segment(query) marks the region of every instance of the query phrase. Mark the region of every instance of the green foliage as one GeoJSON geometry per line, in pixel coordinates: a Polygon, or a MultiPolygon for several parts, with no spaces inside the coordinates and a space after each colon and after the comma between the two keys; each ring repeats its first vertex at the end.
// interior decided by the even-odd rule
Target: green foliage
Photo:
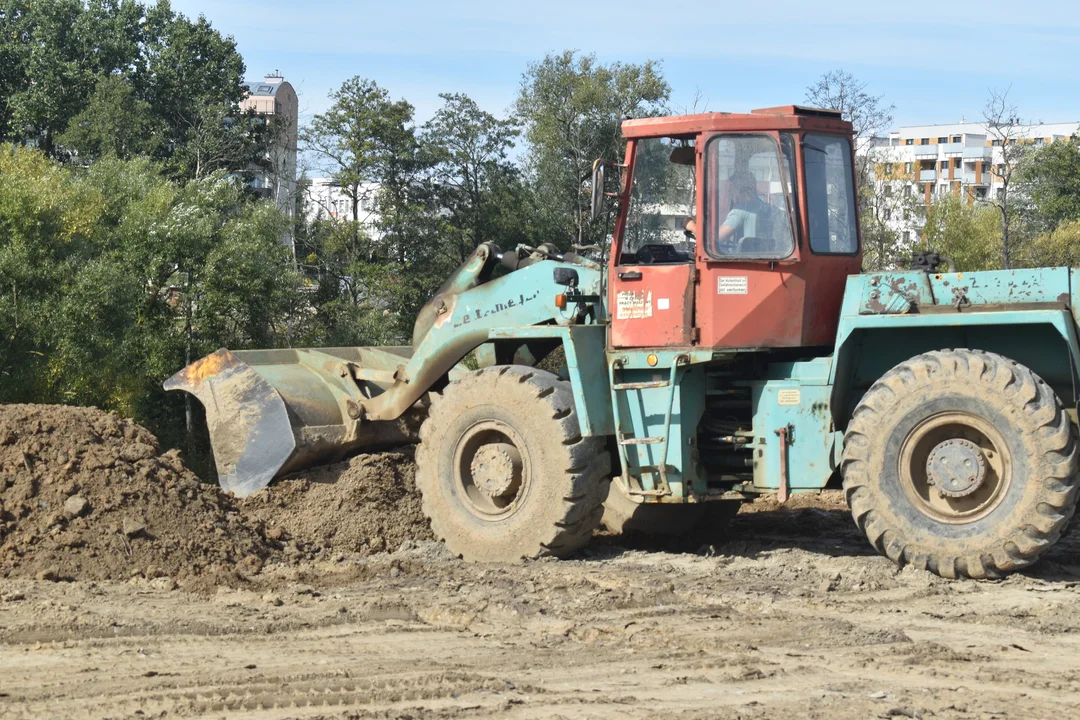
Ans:
{"type": "Polygon", "coordinates": [[[1057,266],[1080,267],[1080,218],[1061,221],[1054,229],[1038,234],[1025,244],[1022,250],[1022,263],[1030,267],[1053,267],[1057,266]]]}
{"type": "Polygon", "coordinates": [[[560,246],[601,242],[604,228],[589,222],[588,197],[582,186],[590,179],[593,160],[598,158],[621,159],[623,154],[620,126],[623,117],[644,117],[664,114],[671,89],[660,73],[659,63],[650,60],[640,65],[617,63],[602,65],[594,56],[565,51],[529,65],[522,81],[516,109],[524,125],[524,136],[528,143],[526,167],[542,219],[558,234],[545,239],[560,246]]]}
{"type": "Polygon", "coordinates": [[[315,116],[300,138],[319,159],[321,167],[335,179],[352,203],[350,220],[362,221],[360,206],[378,191],[370,184],[400,181],[416,170],[419,145],[411,126],[414,108],[406,101],[392,101],[387,91],[372,81],[357,76],[345,81],[341,87],[329,95],[334,104],[324,113],[315,116]]]}
{"type": "Polygon", "coordinates": [[[1029,221],[1039,230],[1050,234],[1064,222],[1080,219],[1080,144],[1074,139],[1070,141],[1053,142],[1040,147],[1032,153],[1019,171],[1019,184],[1030,203],[1029,221]]]}
{"type": "Polygon", "coordinates": [[[995,208],[971,205],[967,201],[951,194],[933,203],[928,209],[925,228],[926,248],[954,259],[958,270],[966,272],[984,270],[1002,269],[1002,262],[1000,247],[1000,216],[995,208]]]}
{"type": "Polygon", "coordinates": [[[237,126],[244,125],[237,106],[244,93],[242,83],[244,65],[233,41],[220,35],[202,16],[194,21],[174,12],[166,0],[153,5],[121,0],[50,0],[43,2],[0,0],[0,139],[35,144],[47,152],[63,157],[63,150],[77,150],[83,157],[151,155],[165,162],[170,174],[178,178],[202,177],[220,166],[238,172],[260,154],[247,145],[236,151],[237,126]],[[216,161],[207,163],[191,156],[210,152],[216,161]],[[235,151],[223,156],[222,145],[235,151]]]}
{"type": "Polygon", "coordinates": [[[297,254],[315,267],[319,283],[315,320],[306,329],[313,339],[343,344],[408,343],[414,315],[443,280],[445,263],[439,261],[443,254],[436,232],[440,225],[439,211],[430,172],[435,161],[424,151],[413,124],[413,107],[405,101],[393,101],[385,90],[372,81],[354,76],[330,95],[334,103],[325,113],[316,116],[302,135],[308,147],[320,158],[324,170],[335,179],[351,204],[348,218],[322,220],[312,231],[303,233],[309,240],[297,254]]]}
{"type": "Polygon", "coordinates": [[[150,160],[102,160],[85,171],[63,168],[34,150],[0,145],[0,402],[62,402],[103,406],[150,423],[166,442],[178,442],[183,429],[180,398],[165,397],[159,383],[186,363],[223,345],[233,348],[287,345],[290,329],[300,311],[300,278],[292,271],[288,251],[280,241],[287,222],[270,202],[253,202],[238,183],[219,174],[181,185],[168,179],[150,160]]]}
{"type": "Polygon", "coordinates": [[[131,83],[123,76],[107,76],[99,79],[86,107],[70,121],[65,132],[57,137],[58,144],[76,153],[80,161],[86,162],[109,156],[127,159],[140,155],[156,155],[162,144],[161,128],[148,103],[136,97],[131,83]]]}
{"type": "Polygon", "coordinates": [[[444,210],[439,229],[439,247],[446,260],[455,265],[462,263],[483,242],[495,242],[506,250],[530,240],[528,217],[522,211],[526,194],[519,169],[507,158],[520,131],[515,119],[500,119],[482,109],[469,97],[459,94],[442,94],[444,104],[424,127],[422,141],[429,160],[433,166],[431,177],[434,183],[435,203],[444,210]]]}

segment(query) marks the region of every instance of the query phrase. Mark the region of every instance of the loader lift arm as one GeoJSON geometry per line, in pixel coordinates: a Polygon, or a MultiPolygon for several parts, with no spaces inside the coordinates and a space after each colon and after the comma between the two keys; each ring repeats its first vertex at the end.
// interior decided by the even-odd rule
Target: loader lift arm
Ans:
{"type": "Polygon", "coordinates": [[[492,279],[494,267],[504,256],[495,245],[483,244],[446,282],[418,314],[411,347],[291,349],[230,352],[223,348],[183,369],[164,383],[165,390],[184,390],[196,396],[204,405],[221,488],[243,497],[264,487],[275,478],[316,463],[333,462],[358,449],[405,443],[414,438],[424,411],[421,400],[428,391],[467,371],[457,365],[468,353],[499,331],[508,336],[517,328],[541,325],[570,326],[580,319],[577,308],[560,307],[555,297],[563,291],[552,271],[563,267],[573,269],[594,303],[600,294],[600,270],[594,263],[572,256],[548,260],[555,253],[541,253],[531,262],[509,259],[519,269],[492,279]]]}

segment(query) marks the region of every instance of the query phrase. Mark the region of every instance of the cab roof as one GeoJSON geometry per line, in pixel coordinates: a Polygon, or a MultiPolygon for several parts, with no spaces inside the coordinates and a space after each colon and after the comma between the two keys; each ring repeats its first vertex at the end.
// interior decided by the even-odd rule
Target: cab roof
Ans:
{"type": "Polygon", "coordinates": [[[802,129],[844,133],[850,135],[852,131],[851,123],[842,119],[840,110],[790,105],[753,110],[749,113],[727,113],[721,112],[624,120],[622,124],[622,134],[625,139],[656,137],[696,135],[702,133],[733,131],[773,131],[802,129]]]}

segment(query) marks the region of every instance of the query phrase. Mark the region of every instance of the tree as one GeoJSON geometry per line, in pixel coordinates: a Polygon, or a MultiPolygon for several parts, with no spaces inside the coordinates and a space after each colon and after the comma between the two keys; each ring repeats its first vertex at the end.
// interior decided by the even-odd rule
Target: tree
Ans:
{"type": "MultiPolygon", "coordinates": [[[[894,104],[884,105],[884,95],[875,95],[868,91],[868,84],[842,69],[824,73],[816,83],[806,89],[806,101],[817,107],[839,110],[843,118],[852,124],[855,146],[862,151],[863,145],[889,128],[893,121],[894,104]]],[[[874,161],[870,153],[860,152],[857,157],[856,168],[857,182],[860,188],[869,186],[874,161]]]]}
{"type": "Polygon", "coordinates": [[[1021,221],[1023,198],[1014,185],[1030,155],[1030,148],[1023,140],[1023,130],[1015,105],[1009,104],[1007,88],[1005,91],[992,90],[983,110],[983,118],[987,131],[1000,154],[991,170],[991,176],[997,179],[999,187],[985,199],[985,203],[996,209],[1000,217],[1000,250],[1003,269],[1012,268],[1012,255],[1016,232],[1021,221]]]}
{"type": "Polygon", "coordinates": [[[428,157],[433,164],[432,173],[436,203],[445,216],[440,229],[440,248],[454,265],[462,263],[482,242],[494,241],[510,247],[526,237],[528,220],[521,212],[523,192],[519,169],[507,158],[520,131],[514,119],[500,119],[481,109],[473,100],[462,94],[441,94],[444,104],[424,127],[422,140],[428,157]]]}
{"type": "Polygon", "coordinates": [[[302,313],[298,277],[292,270],[288,252],[280,240],[286,220],[270,202],[252,200],[237,181],[220,173],[181,185],[169,179],[146,157],[131,161],[104,159],[83,170],[59,166],[37,150],[0,145],[0,402],[66,402],[97,405],[146,421],[168,443],[181,442],[185,399],[166,396],[159,383],[183,365],[219,347],[275,347],[287,343],[289,327],[302,313]]]}
{"type": "Polygon", "coordinates": [[[301,140],[318,159],[319,167],[335,180],[350,202],[350,220],[355,223],[365,222],[371,213],[380,183],[396,178],[402,166],[415,158],[419,147],[412,124],[414,109],[407,101],[391,101],[388,92],[373,81],[356,76],[345,81],[340,88],[329,95],[333,103],[326,112],[315,116],[308,127],[301,133],[301,140]]]}
{"type": "Polygon", "coordinates": [[[1060,266],[1075,267],[1080,266],[1080,219],[1073,218],[1065,220],[1053,228],[1037,234],[1024,245],[1022,255],[1023,264],[1029,267],[1051,267],[1060,266]]]}
{"type": "Polygon", "coordinates": [[[252,111],[242,114],[222,102],[203,106],[190,121],[191,125],[185,132],[185,141],[177,146],[168,164],[180,178],[202,179],[220,170],[245,175],[249,172],[251,167],[265,162],[265,149],[270,129],[264,119],[257,116],[252,111]]]}
{"type": "Polygon", "coordinates": [[[1001,269],[1001,259],[997,242],[998,224],[997,211],[990,207],[969,205],[965,199],[949,194],[931,204],[927,211],[926,224],[924,230],[928,248],[954,260],[958,269],[963,272],[1001,269]]]}
{"type": "MultiPolygon", "coordinates": [[[[59,152],[57,137],[69,129],[65,139],[74,144],[88,144],[93,152],[115,130],[122,130],[127,145],[133,132],[144,126],[153,127],[153,148],[138,147],[137,152],[153,151],[176,177],[187,178],[192,168],[183,151],[193,136],[214,129],[227,135],[231,125],[202,122],[209,106],[229,117],[239,118],[238,104],[245,92],[242,82],[245,67],[233,41],[220,35],[203,17],[194,21],[174,12],[166,0],[151,6],[132,0],[51,0],[47,2],[0,0],[0,139],[33,144],[53,155],[59,152]],[[132,118],[123,115],[132,108],[136,113],[132,118]]],[[[248,162],[246,158],[231,171],[241,171],[248,162]]]]}
{"type": "Polygon", "coordinates": [[[886,169],[894,165],[885,149],[877,146],[874,140],[892,124],[895,105],[885,104],[884,95],[876,95],[868,90],[868,84],[842,69],[826,72],[806,90],[806,101],[814,106],[839,110],[843,118],[851,122],[855,146],[855,172],[864,250],[864,268],[877,270],[889,267],[896,258],[908,255],[915,245],[910,237],[906,242],[891,220],[917,212],[911,193],[903,186],[912,180],[908,177],[900,177],[886,169]]]}
{"type": "Polygon", "coordinates": [[[603,65],[592,55],[581,55],[574,51],[565,51],[529,65],[524,75],[515,108],[524,126],[524,137],[528,144],[525,159],[526,171],[542,213],[561,236],[548,239],[560,245],[571,243],[583,245],[600,241],[603,229],[589,224],[588,199],[582,187],[590,178],[593,161],[598,158],[622,159],[621,122],[624,117],[643,117],[664,114],[671,88],[661,75],[659,62],[648,60],[640,65],[617,63],[603,65]]]}
{"type": "Polygon", "coordinates": [[[413,123],[413,107],[404,100],[392,101],[386,90],[369,80],[354,76],[330,95],[333,103],[325,113],[316,116],[302,134],[305,145],[320,161],[323,170],[332,176],[351,205],[347,220],[327,219],[314,235],[315,249],[310,255],[318,263],[321,286],[317,317],[322,328],[314,330],[319,337],[355,344],[406,342],[414,315],[445,277],[434,258],[438,255],[437,242],[433,236],[439,221],[430,181],[430,160],[424,156],[413,123]],[[373,321],[360,325],[350,321],[358,316],[373,321]]]}
{"type": "Polygon", "coordinates": [[[84,7],[80,0],[60,0],[30,3],[7,0],[0,11],[0,53],[5,59],[4,95],[6,136],[34,143],[51,152],[57,135],[65,129],[69,121],[83,106],[94,84],[94,78],[104,70],[103,65],[108,60],[90,51],[82,36],[86,25],[83,21],[84,7]]]}
{"type": "Polygon", "coordinates": [[[138,155],[155,156],[161,145],[161,129],[148,103],[136,97],[131,83],[124,76],[112,75],[99,79],[86,107],[70,121],[65,131],[57,137],[57,143],[64,148],[74,152],[81,161],[89,162],[107,156],[129,159],[138,155]]]}
{"type": "Polygon", "coordinates": [[[925,207],[913,173],[902,171],[903,163],[898,161],[889,147],[875,148],[873,155],[874,164],[866,172],[865,186],[861,188],[860,221],[863,250],[863,269],[868,270],[883,270],[895,267],[898,259],[908,257],[918,249],[920,234],[904,228],[911,226],[912,220],[924,217],[925,207]]]}
{"type": "Polygon", "coordinates": [[[1068,141],[1053,142],[1037,148],[1021,169],[1017,178],[1017,186],[1030,202],[1029,219],[1036,229],[1043,233],[1052,233],[1064,222],[1080,219],[1080,145],[1074,136],[1068,141]]]}

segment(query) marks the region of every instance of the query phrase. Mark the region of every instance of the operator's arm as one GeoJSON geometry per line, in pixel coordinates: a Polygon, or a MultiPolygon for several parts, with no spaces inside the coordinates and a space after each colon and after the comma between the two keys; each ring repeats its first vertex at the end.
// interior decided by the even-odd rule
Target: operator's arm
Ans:
{"type": "Polygon", "coordinates": [[[715,241],[717,247],[726,242],[732,239],[736,232],[742,229],[746,218],[746,212],[737,208],[733,208],[718,229],[715,241]]]}

